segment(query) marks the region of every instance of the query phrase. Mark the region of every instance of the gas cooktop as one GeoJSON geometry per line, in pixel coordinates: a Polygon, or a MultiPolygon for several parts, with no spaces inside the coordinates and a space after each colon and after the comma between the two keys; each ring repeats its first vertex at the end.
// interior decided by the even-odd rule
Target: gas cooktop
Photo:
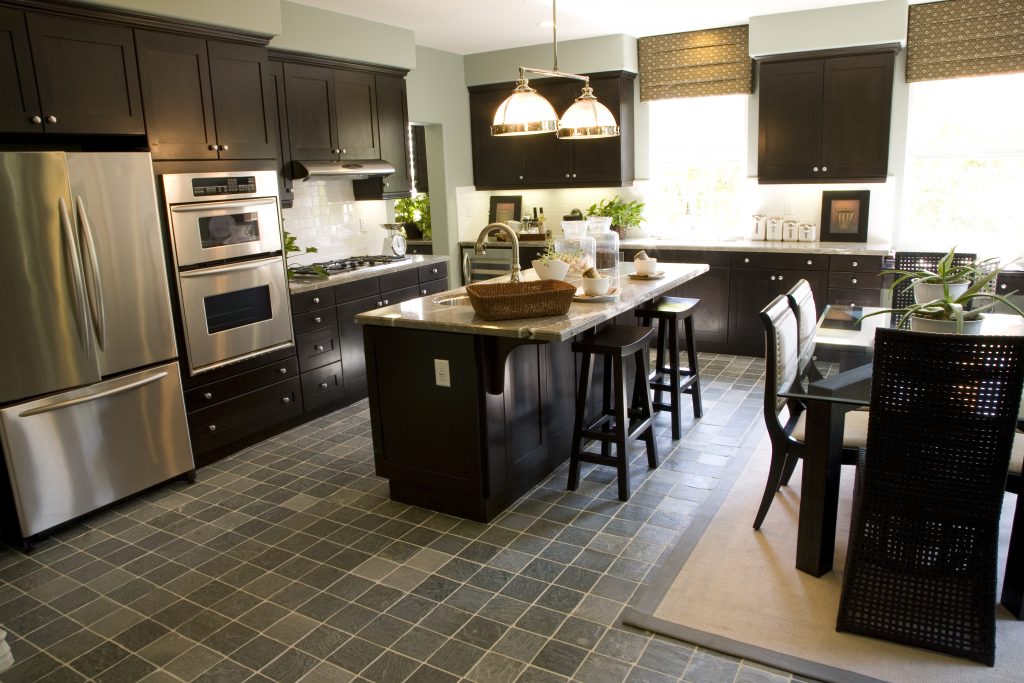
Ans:
{"type": "Polygon", "coordinates": [[[410,260],[408,256],[382,255],[364,255],[350,257],[317,263],[307,266],[293,266],[292,271],[295,276],[302,277],[322,277],[324,271],[329,275],[333,275],[357,270],[361,268],[410,260]]]}

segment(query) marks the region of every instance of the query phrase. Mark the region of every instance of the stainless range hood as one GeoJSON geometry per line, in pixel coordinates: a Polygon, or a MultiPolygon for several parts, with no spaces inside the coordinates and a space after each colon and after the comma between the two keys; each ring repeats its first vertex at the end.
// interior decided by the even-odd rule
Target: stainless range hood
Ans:
{"type": "Polygon", "coordinates": [[[396,170],[392,163],[382,160],[343,160],[339,161],[291,161],[291,173],[294,180],[337,178],[353,180],[393,174],[396,170]]]}

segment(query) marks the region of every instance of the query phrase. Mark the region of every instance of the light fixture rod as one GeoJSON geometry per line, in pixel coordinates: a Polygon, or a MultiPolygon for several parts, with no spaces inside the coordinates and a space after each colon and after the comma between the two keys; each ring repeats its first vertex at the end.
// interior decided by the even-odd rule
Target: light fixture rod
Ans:
{"type": "Polygon", "coordinates": [[[525,79],[525,72],[529,72],[548,76],[574,79],[584,81],[587,86],[589,86],[589,76],[563,72],[556,69],[550,70],[519,66],[520,80],[525,79]]]}
{"type": "Polygon", "coordinates": [[[557,37],[557,16],[556,12],[557,0],[552,0],[552,18],[553,50],[553,69],[556,73],[558,70],[558,60],[557,37]]]}

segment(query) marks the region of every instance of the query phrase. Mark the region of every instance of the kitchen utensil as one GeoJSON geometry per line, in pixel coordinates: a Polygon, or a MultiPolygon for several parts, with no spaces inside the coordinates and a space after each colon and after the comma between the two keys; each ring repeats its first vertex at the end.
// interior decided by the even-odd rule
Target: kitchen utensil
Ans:
{"type": "Polygon", "coordinates": [[[401,223],[386,223],[381,225],[388,233],[383,242],[382,247],[382,254],[387,255],[404,256],[407,249],[407,242],[405,237],[400,231],[403,226],[401,223]]]}

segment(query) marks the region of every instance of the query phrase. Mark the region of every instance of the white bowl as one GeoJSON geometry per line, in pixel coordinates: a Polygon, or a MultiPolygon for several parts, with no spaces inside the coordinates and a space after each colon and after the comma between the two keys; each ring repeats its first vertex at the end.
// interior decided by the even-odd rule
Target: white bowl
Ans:
{"type": "Polygon", "coordinates": [[[569,264],[560,260],[553,260],[546,262],[539,260],[534,260],[530,263],[540,279],[545,280],[564,280],[569,270],[569,264]]]}
{"type": "Polygon", "coordinates": [[[610,286],[611,278],[607,277],[589,278],[584,277],[582,280],[582,285],[584,292],[587,296],[599,296],[607,294],[610,286]]]}
{"type": "Polygon", "coordinates": [[[657,271],[657,258],[650,258],[645,260],[634,260],[634,266],[637,275],[654,275],[657,271]]]}

